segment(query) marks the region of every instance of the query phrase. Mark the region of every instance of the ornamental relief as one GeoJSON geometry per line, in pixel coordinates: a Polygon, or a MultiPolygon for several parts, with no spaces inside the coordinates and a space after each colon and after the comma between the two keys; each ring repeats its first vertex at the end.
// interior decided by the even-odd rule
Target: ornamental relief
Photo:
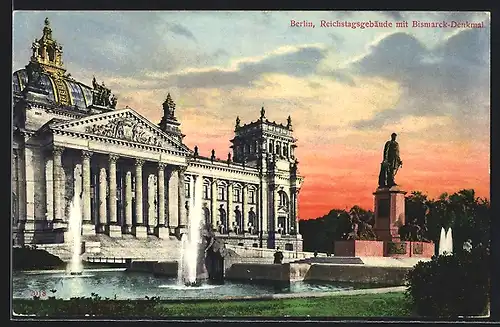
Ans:
{"type": "Polygon", "coordinates": [[[159,147],[163,146],[163,141],[150,132],[139,122],[133,119],[123,117],[119,117],[111,120],[105,124],[89,126],[85,129],[86,132],[107,137],[125,140],[159,147]]]}

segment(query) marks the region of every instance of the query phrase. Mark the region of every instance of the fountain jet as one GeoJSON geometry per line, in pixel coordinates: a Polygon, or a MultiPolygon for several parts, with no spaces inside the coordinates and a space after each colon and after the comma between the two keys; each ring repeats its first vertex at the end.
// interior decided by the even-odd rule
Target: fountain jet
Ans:
{"type": "Polygon", "coordinates": [[[188,231],[187,235],[182,235],[181,240],[182,244],[181,251],[181,259],[179,263],[180,269],[178,278],[178,282],[186,286],[199,286],[201,283],[198,277],[199,260],[202,260],[199,254],[202,243],[202,239],[201,234],[203,214],[202,213],[202,196],[203,180],[199,176],[195,181],[191,180],[191,188],[193,191],[190,198],[189,203],[188,231]]]}
{"type": "Polygon", "coordinates": [[[70,237],[70,241],[69,243],[71,247],[72,253],[71,261],[68,265],[68,268],[70,275],[81,275],[83,271],[82,263],[80,258],[81,250],[81,229],[82,217],[81,210],[80,197],[75,193],[70,208],[69,222],[68,233],[70,237]]]}
{"type": "Polygon", "coordinates": [[[452,232],[452,228],[450,227],[447,232],[446,235],[446,243],[447,241],[446,248],[447,251],[450,256],[453,252],[453,245],[452,232]]]}
{"type": "Polygon", "coordinates": [[[446,233],[444,227],[442,227],[440,237],[438,254],[441,255],[451,255],[453,252],[453,250],[452,229],[450,227],[446,233]]]}

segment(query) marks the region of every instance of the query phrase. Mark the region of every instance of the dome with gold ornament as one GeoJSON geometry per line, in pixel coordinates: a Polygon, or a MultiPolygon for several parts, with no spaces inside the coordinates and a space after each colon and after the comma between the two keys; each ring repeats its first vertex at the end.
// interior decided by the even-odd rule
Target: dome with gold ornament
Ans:
{"type": "Polygon", "coordinates": [[[64,67],[62,59],[62,46],[56,40],[52,38],[52,31],[48,18],[46,18],[44,23],[43,34],[41,38],[34,41],[32,45],[32,55],[28,64],[24,69],[17,70],[13,74],[13,90],[14,100],[21,98],[28,90],[41,95],[36,98],[48,104],[57,105],[63,107],[72,107],[78,109],[85,109],[92,105],[114,109],[116,105],[117,99],[104,84],[98,84],[94,78],[92,87],[76,80],[68,73],[64,67]]]}

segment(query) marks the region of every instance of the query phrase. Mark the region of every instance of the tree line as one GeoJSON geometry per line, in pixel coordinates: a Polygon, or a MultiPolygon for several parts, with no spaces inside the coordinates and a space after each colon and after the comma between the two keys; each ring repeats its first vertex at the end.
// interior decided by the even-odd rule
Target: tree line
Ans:
{"type": "MultiPolygon", "coordinates": [[[[452,194],[444,193],[434,200],[422,192],[414,191],[405,196],[405,224],[398,227],[402,241],[431,241],[438,245],[442,228],[452,228],[453,242],[453,248],[458,251],[463,248],[464,243],[468,242],[473,248],[480,248],[489,252],[490,240],[490,203],[488,199],[476,197],[474,189],[463,189],[452,194]]],[[[333,209],[326,215],[313,219],[299,221],[299,226],[303,239],[303,245],[304,251],[313,251],[333,253],[335,241],[352,239],[375,240],[376,236],[373,230],[375,220],[373,212],[355,205],[350,210],[338,209],[333,209]]]]}

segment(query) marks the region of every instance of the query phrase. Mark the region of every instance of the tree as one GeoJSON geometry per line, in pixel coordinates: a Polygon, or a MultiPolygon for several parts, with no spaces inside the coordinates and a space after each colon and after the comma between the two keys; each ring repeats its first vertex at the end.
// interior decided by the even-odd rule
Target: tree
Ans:
{"type": "MultiPolygon", "coordinates": [[[[470,189],[464,189],[452,194],[444,193],[436,199],[429,199],[427,195],[419,191],[413,191],[405,199],[406,224],[400,227],[399,231],[403,240],[420,241],[431,241],[438,245],[442,228],[452,228],[453,234],[454,251],[460,251],[466,241],[470,240],[473,248],[479,247],[488,253],[490,244],[490,226],[489,222],[490,204],[488,200],[476,197],[474,190],[470,189]]],[[[318,218],[300,222],[300,229],[303,236],[305,251],[332,251],[334,241],[344,240],[354,237],[354,231],[357,223],[356,239],[375,239],[375,233],[373,233],[374,219],[374,213],[355,205],[349,211],[337,209],[331,210],[328,214],[318,218]]]]}
{"type": "Polygon", "coordinates": [[[402,240],[413,241],[422,241],[427,240],[428,227],[427,218],[430,208],[428,196],[419,191],[413,191],[410,195],[405,198],[405,211],[406,215],[405,220],[406,224],[400,227],[399,232],[402,240]]]}

